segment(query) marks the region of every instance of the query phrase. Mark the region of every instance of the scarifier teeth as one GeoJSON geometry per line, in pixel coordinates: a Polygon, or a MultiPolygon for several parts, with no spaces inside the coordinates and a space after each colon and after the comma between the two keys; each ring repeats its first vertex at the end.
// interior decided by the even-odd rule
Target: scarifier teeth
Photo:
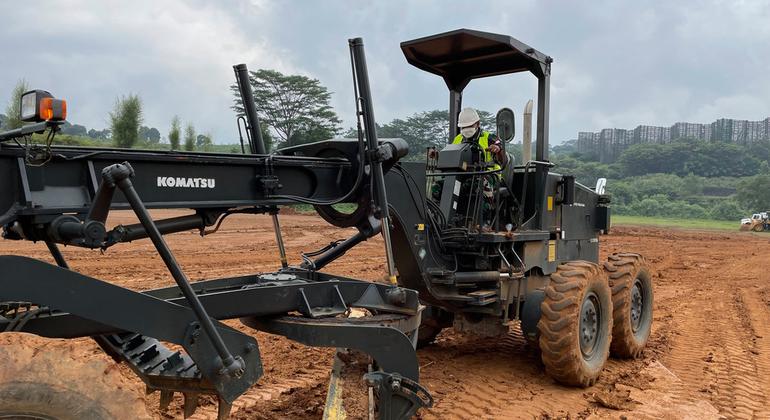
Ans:
{"type": "Polygon", "coordinates": [[[221,398],[219,398],[218,405],[218,411],[217,420],[227,420],[229,417],[230,412],[232,407],[232,405],[221,398]]]}
{"type": "Polygon", "coordinates": [[[173,391],[165,390],[161,390],[160,395],[160,410],[163,411],[167,409],[173,399],[174,393],[173,391]]]}
{"type": "Polygon", "coordinates": [[[191,417],[195,412],[198,406],[198,393],[183,393],[184,397],[184,419],[191,417]]]}

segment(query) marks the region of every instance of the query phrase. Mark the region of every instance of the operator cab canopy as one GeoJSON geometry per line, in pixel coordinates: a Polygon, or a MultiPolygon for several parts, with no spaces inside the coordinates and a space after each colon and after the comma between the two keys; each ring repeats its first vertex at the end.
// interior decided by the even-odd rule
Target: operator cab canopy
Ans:
{"type": "Polygon", "coordinates": [[[509,36],[466,29],[460,29],[400,43],[401,48],[408,62],[416,67],[428,72],[441,76],[451,91],[461,92],[472,79],[525,71],[529,71],[539,79],[548,74],[552,59],[523,43],[509,36]]]}
{"type": "Polygon", "coordinates": [[[538,79],[536,161],[548,161],[548,132],[550,84],[550,70],[552,58],[509,36],[466,29],[459,29],[453,31],[402,42],[401,48],[408,62],[416,67],[428,72],[441,76],[449,89],[449,143],[458,134],[457,117],[462,105],[462,91],[472,79],[529,71],[538,79]]]}

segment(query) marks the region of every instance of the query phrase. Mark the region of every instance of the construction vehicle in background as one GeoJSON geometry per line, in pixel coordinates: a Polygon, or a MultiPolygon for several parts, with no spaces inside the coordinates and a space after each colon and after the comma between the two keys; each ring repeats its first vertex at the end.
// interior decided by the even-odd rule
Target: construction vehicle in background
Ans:
{"type": "MultiPolygon", "coordinates": [[[[638,357],[648,340],[652,319],[652,279],[642,256],[624,252],[599,262],[599,235],[610,227],[609,197],[576,182],[574,176],[555,173],[548,159],[549,94],[551,58],[508,36],[463,29],[401,43],[407,62],[442,77],[450,91],[449,141],[455,137],[463,90],[472,79],[529,71],[538,81],[535,157],[494,169],[476,144],[464,142],[426,150],[423,162],[402,162],[409,148],[403,140],[378,140],[362,39],[349,40],[356,102],[358,139],[325,141],[290,147],[266,154],[245,65],[234,66],[245,112],[245,155],[52,146],[52,140],[66,116],[66,104],[44,91],[31,91],[22,98],[22,118],[33,124],[0,135],[0,221],[5,239],[44,242],[57,265],[21,256],[0,256],[0,330],[60,338],[91,337],[117,361],[126,363],[167,406],[176,391],[185,395],[185,417],[194,413],[200,394],[213,394],[219,401],[219,418],[227,418],[232,402],[258,380],[263,373],[257,340],[219,321],[238,318],[247,327],[278,334],[308,345],[355,348],[373,357],[373,370],[363,377],[374,392],[378,419],[404,419],[433,404],[430,394],[420,383],[415,344],[427,345],[446,327],[492,337],[507,334],[511,325],[519,325],[527,338],[540,349],[546,372],[561,383],[588,387],[598,379],[610,352],[621,357],[638,357]],[[267,215],[272,218],[281,265],[275,272],[189,282],[162,236],[191,229],[206,234],[231,214],[267,215]],[[71,270],[57,246],[66,245],[107,251],[114,245],[149,237],[177,285],[139,293],[71,270]],[[357,229],[355,235],[303,255],[302,265],[288,265],[278,217],[279,207],[298,203],[311,204],[322,218],[336,227],[357,229]],[[321,269],[375,234],[383,236],[389,283],[373,283],[324,273],[321,269]],[[107,228],[107,216],[111,209],[132,209],[140,223],[107,228]],[[155,221],[147,210],[158,208],[192,209],[188,215],[155,221]],[[20,140],[36,132],[49,133],[43,146],[20,140]],[[347,318],[351,308],[361,308],[366,317],[347,318]],[[340,212],[339,203],[353,203],[354,211],[340,212]]],[[[20,349],[0,348],[4,368],[20,373],[19,380],[0,376],[0,415],[33,415],[43,418],[72,418],[70,407],[79,403],[107,417],[120,418],[121,391],[89,378],[82,362],[67,360],[46,364],[52,371],[16,367],[36,365],[33,359],[18,360],[12,354],[32,354],[20,349]],[[52,391],[52,381],[78,383],[77,392],[52,391]]],[[[496,114],[497,135],[509,143],[516,132],[514,112],[505,107],[496,114]]]]}
{"type": "Polygon", "coordinates": [[[741,223],[740,230],[745,231],[762,232],[770,229],[770,218],[767,211],[753,214],[751,218],[747,218],[741,219],[741,223]]]}

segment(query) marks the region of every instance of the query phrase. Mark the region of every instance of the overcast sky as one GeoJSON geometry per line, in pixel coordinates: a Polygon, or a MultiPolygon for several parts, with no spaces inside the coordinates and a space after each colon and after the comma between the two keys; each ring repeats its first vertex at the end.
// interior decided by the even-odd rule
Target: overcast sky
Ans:
{"type": "MultiPolygon", "coordinates": [[[[556,143],[577,137],[577,131],[594,131],[608,127],[632,128],[639,124],[669,125],[678,121],[707,123],[721,117],[757,120],[770,116],[770,1],[648,1],[410,1],[180,1],[16,1],[0,0],[0,104],[3,110],[15,81],[24,77],[32,87],[50,90],[55,96],[68,99],[70,121],[102,129],[117,96],[135,92],[143,99],[146,125],[157,127],[165,137],[174,114],[194,123],[199,132],[210,132],[219,144],[238,140],[229,87],[234,78],[231,65],[245,61],[251,69],[264,68],[316,77],[333,92],[333,105],[347,128],[353,124],[353,100],[347,38],[364,37],[377,120],[383,122],[424,110],[448,107],[444,82],[407,64],[398,46],[401,41],[464,27],[510,35],[554,58],[551,94],[551,142],[556,143]]],[[[537,95],[534,78],[520,74],[471,82],[465,93],[464,104],[491,111],[507,106],[516,110],[518,123],[526,100],[537,95]]]]}

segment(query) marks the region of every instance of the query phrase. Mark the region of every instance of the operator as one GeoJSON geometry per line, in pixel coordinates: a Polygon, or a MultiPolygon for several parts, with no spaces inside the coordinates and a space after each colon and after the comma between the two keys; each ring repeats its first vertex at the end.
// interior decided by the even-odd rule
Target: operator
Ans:
{"type": "Polygon", "coordinates": [[[484,198],[482,215],[483,219],[481,224],[484,231],[490,228],[494,214],[494,193],[502,179],[501,167],[507,165],[508,157],[503,144],[498,137],[480,129],[480,118],[476,110],[472,108],[464,108],[458,116],[458,126],[461,132],[453,139],[453,144],[467,143],[476,144],[481,148],[484,162],[491,165],[487,166],[487,171],[497,171],[495,175],[482,177],[482,190],[484,198]]]}
{"type": "Polygon", "coordinates": [[[484,159],[486,163],[495,163],[487,169],[490,170],[500,170],[507,162],[508,157],[503,144],[498,137],[480,129],[480,118],[476,110],[472,108],[465,108],[460,113],[458,119],[458,126],[461,132],[453,139],[453,144],[459,144],[463,142],[478,144],[482,150],[484,159]],[[490,137],[494,138],[490,143],[490,137]]]}

